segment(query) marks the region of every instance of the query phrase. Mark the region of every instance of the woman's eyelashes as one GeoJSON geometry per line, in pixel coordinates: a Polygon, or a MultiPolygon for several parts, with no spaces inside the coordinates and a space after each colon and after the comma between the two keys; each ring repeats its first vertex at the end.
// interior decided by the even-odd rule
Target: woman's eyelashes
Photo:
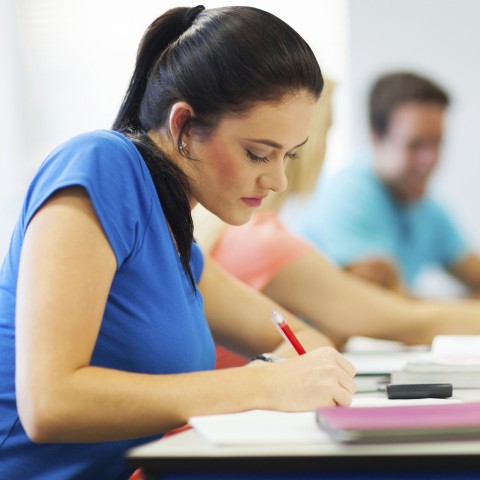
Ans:
{"type": "MultiPolygon", "coordinates": [[[[265,163],[269,161],[268,157],[266,155],[264,156],[260,156],[255,154],[251,151],[247,149],[246,150],[246,154],[249,159],[254,162],[261,162],[265,163]]],[[[290,159],[293,160],[298,158],[299,156],[297,152],[290,152],[286,153],[284,158],[290,159]]]]}
{"type": "Polygon", "coordinates": [[[246,153],[248,158],[252,161],[255,162],[268,162],[268,160],[267,156],[259,156],[255,154],[251,151],[247,149],[246,148],[246,153]]]}

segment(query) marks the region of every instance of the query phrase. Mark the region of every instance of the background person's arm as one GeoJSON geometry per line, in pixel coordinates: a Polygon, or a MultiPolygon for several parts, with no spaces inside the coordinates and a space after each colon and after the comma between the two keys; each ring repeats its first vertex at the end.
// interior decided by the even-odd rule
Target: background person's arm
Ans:
{"type": "Polygon", "coordinates": [[[480,297],[480,256],[474,253],[469,253],[464,256],[457,262],[447,267],[447,271],[467,287],[470,291],[470,296],[476,298],[480,297]]]}
{"type": "Polygon", "coordinates": [[[292,329],[307,351],[323,346],[333,346],[331,340],[314,328],[306,324],[298,319],[279,304],[233,277],[206,254],[205,259],[205,265],[199,287],[204,299],[205,311],[215,339],[219,344],[247,357],[267,351],[271,351],[286,357],[297,355],[294,349],[285,343],[271,320],[271,313],[274,308],[284,315],[292,329]]]}
{"type": "Polygon", "coordinates": [[[397,268],[393,261],[385,258],[373,258],[361,260],[344,266],[345,271],[362,279],[381,287],[403,295],[408,296],[408,292],[402,281],[397,268]]]}
{"type": "Polygon", "coordinates": [[[267,295],[297,315],[306,319],[331,338],[346,341],[350,336],[359,335],[400,341],[406,344],[429,344],[436,334],[480,334],[480,302],[473,300],[439,302],[408,299],[368,283],[349,274],[334,266],[315,250],[301,256],[277,273],[263,291],[267,295]]]}

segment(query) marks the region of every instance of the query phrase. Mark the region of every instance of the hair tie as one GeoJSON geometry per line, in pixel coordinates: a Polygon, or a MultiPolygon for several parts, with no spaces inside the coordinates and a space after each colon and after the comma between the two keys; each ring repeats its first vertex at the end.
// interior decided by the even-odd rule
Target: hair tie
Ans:
{"type": "Polygon", "coordinates": [[[184,31],[185,31],[190,28],[196,18],[198,14],[205,10],[205,7],[202,5],[198,5],[198,6],[188,9],[183,18],[183,23],[184,31]]]}

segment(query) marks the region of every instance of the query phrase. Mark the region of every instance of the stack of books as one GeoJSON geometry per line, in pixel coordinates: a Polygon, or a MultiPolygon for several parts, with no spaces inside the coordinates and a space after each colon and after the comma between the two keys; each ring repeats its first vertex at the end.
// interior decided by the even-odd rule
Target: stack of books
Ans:
{"type": "Polygon", "coordinates": [[[391,373],[391,383],[400,384],[423,383],[451,383],[454,388],[480,388],[480,335],[450,335],[446,336],[437,336],[432,343],[431,351],[407,362],[404,367],[391,373]]]}

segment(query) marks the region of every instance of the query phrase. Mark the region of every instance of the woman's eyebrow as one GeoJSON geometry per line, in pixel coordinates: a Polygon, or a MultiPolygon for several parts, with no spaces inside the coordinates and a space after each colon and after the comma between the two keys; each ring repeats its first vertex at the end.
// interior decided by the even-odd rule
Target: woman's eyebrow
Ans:
{"type": "MultiPolygon", "coordinates": [[[[270,146],[277,149],[283,149],[284,147],[280,144],[274,141],[267,139],[245,139],[248,141],[255,143],[266,144],[264,145],[270,146]]],[[[308,141],[308,136],[304,141],[297,145],[291,148],[298,148],[302,146],[308,141]]]]}

